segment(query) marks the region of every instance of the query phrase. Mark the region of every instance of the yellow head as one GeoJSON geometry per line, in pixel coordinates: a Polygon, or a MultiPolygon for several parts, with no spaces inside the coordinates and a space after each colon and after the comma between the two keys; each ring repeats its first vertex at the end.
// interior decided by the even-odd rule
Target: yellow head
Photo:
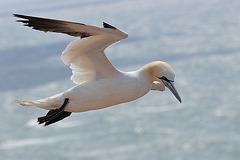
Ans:
{"type": "Polygon", "coordinates": [[[148,64],[143,67],[143,70],[145,70],[149,79],[153,82],[154,81],[158,81],[163,83],[174,95],[179,101],[181,104],[181,99],[174,85],[174,81],[175,75],[173,70],[171,66],[168,64],[164,62],[160,61],[156,61],[148,64]]]}

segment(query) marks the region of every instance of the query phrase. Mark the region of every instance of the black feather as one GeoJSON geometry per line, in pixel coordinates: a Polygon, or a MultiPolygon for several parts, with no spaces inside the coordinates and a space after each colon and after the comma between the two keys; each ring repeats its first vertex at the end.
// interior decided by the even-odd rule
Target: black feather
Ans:
{"type": "Polygon", "coordinates": [[[108,28],[116,30],[117,28],[111,25],[104,22],[103,21],[103,26],[104,28],[108,28]]]}

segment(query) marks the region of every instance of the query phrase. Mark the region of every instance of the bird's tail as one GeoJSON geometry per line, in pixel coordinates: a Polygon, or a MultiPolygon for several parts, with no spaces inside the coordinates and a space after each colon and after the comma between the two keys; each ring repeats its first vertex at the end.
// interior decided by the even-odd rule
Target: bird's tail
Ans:
{"type": "Polygon", "coordinates": [[[33,101],[16,101],[13,103],[19,104],[23,106],[34,106],[35,105],[33,101]]]}
{"type": "Polygon", "coordinates": [[[18,104],[19,104],[23,106],[34,106],[48,110],[57,109],[60,105],[61,107],[62,102],[61,98],[59,99],[53,98],[55,97],[49,97],[51,98],[47,98],[33,101],[16,101],[13,103],[18,104]]]}

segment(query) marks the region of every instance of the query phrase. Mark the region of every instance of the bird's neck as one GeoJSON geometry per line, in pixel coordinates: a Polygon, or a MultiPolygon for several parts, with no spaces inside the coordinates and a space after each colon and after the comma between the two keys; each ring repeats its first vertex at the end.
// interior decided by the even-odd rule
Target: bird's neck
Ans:
{"type": "Polygon", "coordinates": [[[153,78],[153,73],[151,64],[147,64],[145,65],[138,70],[137,71],[140,78],[150,82],[150,83],[154,83],[152,82],[155,81],[154,76],[153,78]]]}

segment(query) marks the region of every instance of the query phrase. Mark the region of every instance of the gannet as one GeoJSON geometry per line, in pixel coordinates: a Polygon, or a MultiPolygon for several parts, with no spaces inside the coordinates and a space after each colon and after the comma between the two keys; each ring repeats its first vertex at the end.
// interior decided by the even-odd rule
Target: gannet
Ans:
{"type": "Polygon", "coordinates": [[[122,31],[111,25],[103,22],[103,28],[72,22],[23,15],[17,14],[13,14],[13,16],[20,18],[17,22],[22,22],[26,26],[31,27],[34,29],[46,32],[54,32],[67,34],[79,38],[70,43],[63,52],[61,56],[62,61],[72,69],[72,73],[71,80],[77,85],[61,93],[43,99],[32,101],[16,101],[15,103],[25,106],[36,106],[50,111],[45,116],[37,118],[40,125],[44,122],[45,126],[61,120],[71,115],[72,112],[82,112],[100,109],[123,103],[129,102],[137,99],[145,95],[151,90],[155,90],[164,91],[166,86],[181,103],[181,99],[174,85],[175,74],[171,66],[165,62],[159,61],[155,61],[147,64],[136,71],[124,72],[117,69],[112,65],[105,55],[104,50],[111,45],[119,41],[128,37],[128,35],[122,31]]]}

